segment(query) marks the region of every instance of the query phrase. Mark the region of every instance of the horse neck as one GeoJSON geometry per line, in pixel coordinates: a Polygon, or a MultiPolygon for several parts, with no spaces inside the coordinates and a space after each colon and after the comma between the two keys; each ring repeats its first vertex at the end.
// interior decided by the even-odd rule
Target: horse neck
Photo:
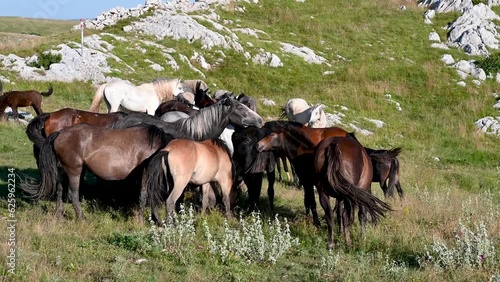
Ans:
{"type": "Polygon", "coordinates": [[[229,116],[234,108],[220,104],[201,109],[197,115],[178,121],[178,125],[183,132],[187,132],[187,138],[195,140],[215,139],[220,135],[229,123],[229,116]]]}
{"type": "Polygon", "coordinates": [[[160,101],[166,100],[170,100],[173,98],[173,94],[170,86],[173,81],[163,81],[159,80],[161,81],[155,81],[152,83],[154,87],[157,96],[160,101]]]}
{"type": "Polygon", "coordinates": [[[284,136],[283,140],[285,144],[284,148],[288,156],[288,157],[292,159],[305,154],[311,154],[314,152],[315,146],[314,142],[311,140],[307,134],[307,131],[300,128],[296,128],[284,131],[284,136]]]}

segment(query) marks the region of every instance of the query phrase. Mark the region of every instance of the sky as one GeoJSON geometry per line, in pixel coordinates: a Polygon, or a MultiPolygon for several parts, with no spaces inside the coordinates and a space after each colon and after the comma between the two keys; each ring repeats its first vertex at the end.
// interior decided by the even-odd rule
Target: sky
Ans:
{"type": "Polygon", "coordinates": [[[139,4],[144,4],[146,0],[0,0],[0,16],[14,16],[36,18],[61,19],[85,19],[94,18],[103,12],[115,7],[120,6],[127,8],[131,8],[136,6],[139,4]]]}

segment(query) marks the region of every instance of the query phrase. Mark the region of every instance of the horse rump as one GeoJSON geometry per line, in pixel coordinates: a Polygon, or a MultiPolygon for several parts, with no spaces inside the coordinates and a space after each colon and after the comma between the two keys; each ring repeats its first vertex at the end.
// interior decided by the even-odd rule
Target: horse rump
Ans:
{"type": "MultiPolygon", "coordinates": [[[[342,152],[337,143],[331,143],[325,150],[325,155],[327,162],[326,171],[326,175],[329,186],[333,189],[336,198],[342,198],[350,207],[354,207],[349,211],[348,217],[349,221],[348,224],[352,224],[354,220],[354,208],[357,207],[366,210],[371,215],[372,223],[376,224],[380,218],[385,216],[385,212],[392,210],[389,205],[367,191],[351,183],[344,167],[342,152]]],[[[346,139],[350,137],[342,137],[346,139]]]]}

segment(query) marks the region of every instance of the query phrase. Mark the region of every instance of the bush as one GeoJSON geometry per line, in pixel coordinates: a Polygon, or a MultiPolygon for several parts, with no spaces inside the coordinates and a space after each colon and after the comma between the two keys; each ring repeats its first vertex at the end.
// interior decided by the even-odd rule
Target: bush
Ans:
{"type": "Polygon", "coordinates": [[[62,59],[62,55],[58,53],[46,52],[39,52],[37,56],[37,60],[32,62],[28,64],[29,66],[39,68],[43,68],[44,70],[48,70],[51,64],[55,63],[59,63],[62,59]]]}
{"type": "Polygon", "coordinates": [[[493,54],[486,58],[485,59],[476,61],[476,65],[481,68],[488,74],[493,74],[499,72],[500,72],[500,53],[495,53],[497,54],[493,54]]]}

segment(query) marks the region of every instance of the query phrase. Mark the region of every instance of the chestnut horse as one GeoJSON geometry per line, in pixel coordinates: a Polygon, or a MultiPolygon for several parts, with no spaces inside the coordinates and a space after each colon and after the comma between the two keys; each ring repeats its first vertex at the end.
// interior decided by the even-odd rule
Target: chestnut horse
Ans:
{"type": "Polygon", "coordinates": [[[365,149],[353,136],[349,135],[345,137],[328,137],[323,140],[317,145],[314,156],[314,163],[316,186],[318,192],[320,203],[324,210],[328,228],[328,246],[331,250],[334,246],[333,233],[333,213],[330,204],[329,196],[337,199],[336,210],[340,228],[344,230],[345,240],[347,245],[351,247],[352,243],[350,237],[350,227],[354,221],[354,210],[357,206],[359,209],[358,217],[363,226],[367,223],[366,212],[370,214],[372,222],[376,223],[385,212],[390,210],[389,206],[370,193],[371,185],[373,174],[372,162],[365,149]]]}
{"type": "Polygon", "coordinates": [[[35,110],[37,117],[43,113],[41,106],[42,100],[42,96],[49,97],[53,92],[53,88],[51,84],[47,92],[39,92],[34,90],[20,91],[11,91],[3,93],[2,89],[2,85],[0,81],[0,94],[4,93],[0,98],[0,119],[2,119],[6,108],[11,106],[12,110],[14,119],[18,120],[19,116],[18,111],[18,107],[26,107],[31,106],[35,110]]]}
{"type": "Polygon", "coordinates": [[[175,211],[175,204],[184,191],[185,187],[190,183],[197,185],[202,185],[202,210],[204,211],[208,205],[209,189],[212,189],[209,183],[214,182],[219,184],[222,194],[227,216],[231,217],[231,204],[234,200],[236,195],[232,189],[234,173],[234,167],[227,147],[224,142],[218,139],[213,139],[202,141],[195,141],[187,139],[175,139],[157,153],[150,161],[143,178],[143,186],[141,192],[140,211],[143,212],[146,202],[146,198],[149,198],[152,212],[152,218],[156,223],[160,222],[157,210],[157,206],[163,201],[163,195],[168,194],[166,205],[167,215],[175,211]]]}
{"type": "Polygon", "coordinates": [[[71,108],[63,108],[63,109],[49,113],[42,114],[31,120],[27,127],[26,132],[27,136],[34,144],[34,151],[35,157],[38,161],[38,152],[45,141],[46,137],[55,132],[80,123],[85,123],[101,127],[105,127],[111,123],[117,121],[128,114],[121,112],[107,114],[90,112],[71,108]]]}
{"type": "Polygon", "coordinates": [[[57,194],[57,200],[56,217],[62,217],[63,211],[63,204],[62,200],[63,190],[61,180],[63,176],[67,176],[72,204],[78,219],[84,219],[85,217],[81,208],[79,198],[80,181],[85,168],[98,177],[105,180],[123,180],[135,176],[135,172],[141,174],[146,160],[158,150],[165,147],[173,138],[170,134],[166,134],[155,126],[139,126],[123,129],[111,129],[85,124],[78,124],[51,134],[46,140],[41,148],[39,158],[38,167],[41,177],[39,185],[23,182],[20,187],[29,197],[37,199],[45,199],[50,198],[57,194]],[[61,167],[64,175],[59,174],[59,167],[61,167]]]}
{"type": "Polygon", "coordinates": [[[349,133],[343,129],[338,127],[322,128],[311,128],[296,122],[282,121],[272,121],[267,123],[263,126],[270,129],[274,132],[257,142],[257,151],[274,151],[280,154],[285,154],[295,169],[301,185],[304,187],[304,203],[307,215],[311,211],[315,225],[319,226],[320,224],[316,208],[316,202],[314,196],[314,189],[315,181],[310,177],[314,174],[313,159],[313,155],[315,147],[320,141],[329,136],[345,136],[349,133]]]}

